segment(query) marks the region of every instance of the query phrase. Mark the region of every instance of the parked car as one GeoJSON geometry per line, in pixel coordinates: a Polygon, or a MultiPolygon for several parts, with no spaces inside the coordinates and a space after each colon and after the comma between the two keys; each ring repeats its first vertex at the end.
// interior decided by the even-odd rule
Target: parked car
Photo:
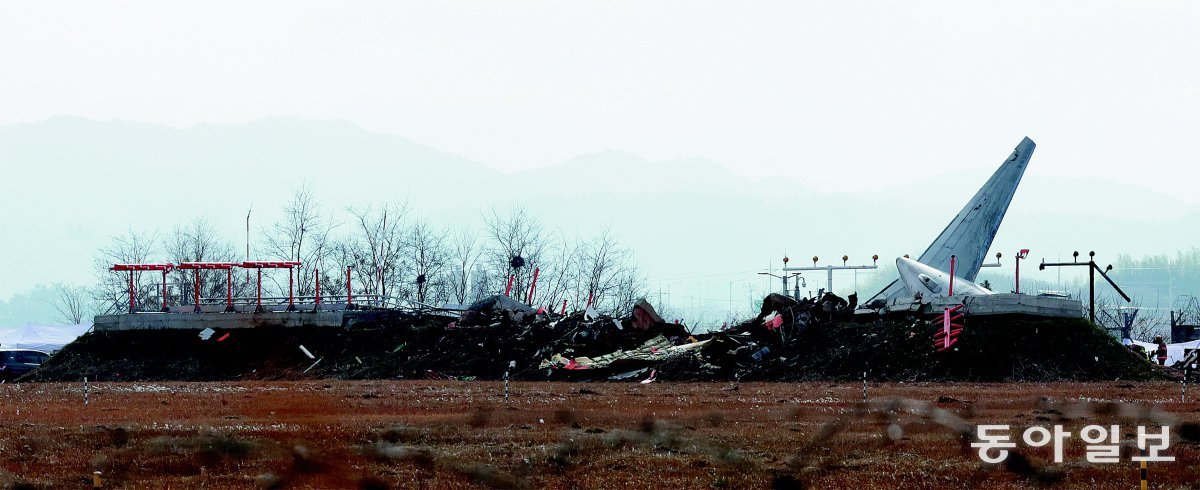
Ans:
{"type": "Polygon", "coordinates": [[[47,360],[49,359],[50,355],[42,351],[22,349],[0,349],[0,380],[13,380],[37,368],[47,360]]]}

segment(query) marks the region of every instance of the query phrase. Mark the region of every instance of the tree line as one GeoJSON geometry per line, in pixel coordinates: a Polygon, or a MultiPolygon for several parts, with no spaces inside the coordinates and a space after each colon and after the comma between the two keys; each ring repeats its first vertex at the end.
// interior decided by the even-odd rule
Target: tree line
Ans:
{"type": "MultiPolygon", "coordinates": [[[[247,232],[249,260],[296,261],[294,291],[300,297],[314,297],[318,281],[322,297],[345,297],[348,268],[354,295],[374,295],[391,305],[465,305],[506,290],[511,275],[513,297],[524,301],[538,270],[532,303],[557,312],[566,300],[569,310],[582,309],[590,298],[597,311],[622,315],[645,291],[645,280],[636,264],[634,254],[609,230],[585,237],[569,237],[559,230],[550,230],[538,218],[521,205],[483,210],[481,228],[436,224],[419,215],[408,202],[394,201],[336,209],[323,205],[308,187],[299,187],[283,205],[278,220],[260,227],[252,240],[247,232]],[[525,263],[513,268],[514,256],[525,263]]],[[[58,287],[58,308],[62,317],[78,321],[84,316],[82,296],[89,295],[98,314],[112,314],[129,310],[129,275],[109,270],[116,263],[242,262],[248,255],[205,217],[177,224],[167,232],[128,230],[97,251],[95,259],[96,284],[90,288],[58,287]]],[[[202,298],[224,298],[228,287],[237,298],[255,296],[256,271],[235,269],[231,282],[223,271],[174,270],[166,275],[170,304],[191,304],[198,278],[202,298]]],[[[136,300],[141,310],[158,308],[161,292],[161,273],[156,271],[133,272],[136,300]]],[[[263,295],[279,297],[288,295],[287,271],[263,270],[263,295]]]]}

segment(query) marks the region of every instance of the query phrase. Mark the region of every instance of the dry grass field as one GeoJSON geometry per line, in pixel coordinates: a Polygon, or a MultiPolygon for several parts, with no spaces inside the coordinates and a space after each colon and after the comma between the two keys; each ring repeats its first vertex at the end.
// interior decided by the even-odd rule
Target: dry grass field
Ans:
{"type": "Polygon", "coordinates": [[[409,381],[297,381],[291,382],[168,383],[102,383],[90,385],[89,405],[84,406],[82,383],[34,383],[0,385],[0,484],[13,488],[90,488],[93,471],[101,471],[106,488],[1011,488],[1137,488],[1138,471],[1126,449],[1118,464],[1087,464],[1077,429],[1090,423],[1119,424],[1127,447],[1138,424],[1169,421],[1176,429],[1168,453],[1176,462],[1149,464],[1150,488],[1200,488],[1200,395],[1181,404],[1178,383],[869,384],[866,404],[861,383],[649,383],[513,383],[507,402],[500,382],[409,381]],[[1021,445],[1005,465],[981,464],[962,428],[981,423],[1013,425],[1015,439],[1029,425],[1063,424],[1076,435],[1066,441],[1065,462],[1052,463],[1050,447],[1031,449],[1021,445]]]}

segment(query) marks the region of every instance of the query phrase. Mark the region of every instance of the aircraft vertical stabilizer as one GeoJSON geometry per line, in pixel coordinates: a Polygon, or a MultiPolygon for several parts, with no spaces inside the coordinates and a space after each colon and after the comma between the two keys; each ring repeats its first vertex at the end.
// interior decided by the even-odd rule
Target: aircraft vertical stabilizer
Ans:
{"type": "MultiPolygon", "coordinates": [[[[921,255],[917,261],[943,271],[948,271],[952,254],[957,257],[955,275],[971,281],[975,280],[1036,146],[1027,136],[1017,146],[1009,157],[921,255]]],[[[869,300],[884,299],[890,300],[906,297],[912,294],[901,280],[893,282],[869,300]]]]}

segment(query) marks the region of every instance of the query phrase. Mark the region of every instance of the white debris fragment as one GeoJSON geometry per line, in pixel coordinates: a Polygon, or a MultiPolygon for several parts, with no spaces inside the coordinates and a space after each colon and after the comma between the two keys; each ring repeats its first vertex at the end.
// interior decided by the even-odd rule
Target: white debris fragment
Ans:
{"type": "Polygon", "coordinates": [[[316,357],[308,350],[302,345],[298,346],[302,352],[308,357],[311,359],[315,359],[316,357]]]}
{"type": "Polygon", "coordinates": [[[204,341],[208,340],[215,334],[215,330],[211,328],[206,328],[199,332],[199,338],[204,341]]]}

